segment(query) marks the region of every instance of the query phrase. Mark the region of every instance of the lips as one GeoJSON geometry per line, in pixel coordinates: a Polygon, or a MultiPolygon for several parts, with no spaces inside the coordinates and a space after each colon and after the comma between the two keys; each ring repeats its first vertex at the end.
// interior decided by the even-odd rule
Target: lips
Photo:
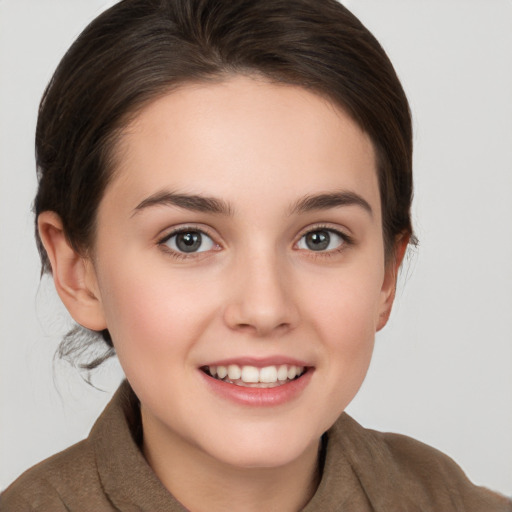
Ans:
{"type": "Polygon", "coordinates": [[[228,364],[226,365],[221,364],[217,365],[210,365],[200,368],[206,373],[217,380],[243,387],[270,388],[281,386],[294,380],[301,377],[307,369],[307,367],[291,364],[268,365],[261,367],[250,365],[228,364]]]}
{"type": "Polygon", "coordinates": [[[286,404],[299,399],[310,383],[315,372],[315,366],[308,365],[305,361],[295,360],[285,357],[273,357],[262,359],[245,358],[217,361],[213,362],[198,368],[202,380],[209,390],[216,396],[242,407],[273,407],[286,404]]]}

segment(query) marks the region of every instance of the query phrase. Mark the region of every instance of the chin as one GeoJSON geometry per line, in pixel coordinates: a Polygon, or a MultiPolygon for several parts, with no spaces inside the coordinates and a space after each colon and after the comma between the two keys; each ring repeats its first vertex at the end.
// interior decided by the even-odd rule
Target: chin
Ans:
{"type": "Polygon", "coordinates": [[[236,436],[225,435],[229,443],[216,444],[211,451],[206,449],[213,457],[221,462],[230,466],[243,469],[268,468],[276,468],[289,465],[310,453],[316,453],[321,435],[310,437],[290,436],[290,432],[287,428],[277,433],[269,432],[262,428],[256,435],[236,436]]]}

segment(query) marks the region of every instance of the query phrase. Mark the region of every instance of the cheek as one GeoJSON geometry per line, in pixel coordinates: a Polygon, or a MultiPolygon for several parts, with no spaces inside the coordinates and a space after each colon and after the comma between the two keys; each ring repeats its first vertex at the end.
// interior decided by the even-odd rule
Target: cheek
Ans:
{"type": "Polygon", "coordinates": [[[381,293],[384,271],[379,264],[369,265],[352,266],[328,276],[320,281],[320,286],[309,287],[309,310],[316,319],[316,328],[324,332],[324,337],[333,345],[333,349],[349,349],[352,344],[356,350],[365,340],[373,339],[376,331],[376,323],[379,317],[382,299],[381,293]]]}
{"type": "Polygon", "coordinates": [[[336,301],[326,301],[317,305],[323,310],[321,323],[317,323],[316,327],[320,332],[329,356],[327,363],[332,369],[334,374],[343,381],[345,386],[351,387],[353,383],[358,388],[367,371],[373,350],[375,334],[375,301],[370,301],[365,297],[355,292],[339,294],[336,301]]]}
{"type": "Polygon", "coordinates": [[[344,409],[356,394],[364,379],[368,369],[373,351],[377,320],[379,316],[381,296],[381,287],[383,272],[376,266],[363,269],[352,268],[350,272],[340,273],[337,277],[326,280],[324,286],[315,288],[315,293],[311,294],[308,309],[310,313],[310,323],[314,328],[316,336],[323,341],[324,357],[322,364],[329,370],[325,372],[325,389],[329,390],[326,399],[334,411],[332,420],[344,409]]]}
{"type": "Polygon", "coordinates": [[[181,279],[156,266],[135,272],[118,266],[115,271],[110,271],[100,285],[102,292],[102,300],[107,323],[121,363],[125,366],[142,359],[147,361],[151,360],[154,366],[163,361],[163,356],[172,352],[172,354],[185,353],[212,316],[211,291],[190,279],[181,279]]]}

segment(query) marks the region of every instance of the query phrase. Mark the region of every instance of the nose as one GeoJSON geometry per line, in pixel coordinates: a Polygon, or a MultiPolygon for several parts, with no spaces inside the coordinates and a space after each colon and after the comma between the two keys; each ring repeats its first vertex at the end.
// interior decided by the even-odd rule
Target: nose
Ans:
{"type": "Polygon", "coordinates": [[[231,276],[232,282],[231,293],[224,311],[224,320],[230,329],[261,337],[277,335],[281,335],[295,328],[299,321],[299,312],[293,291],[293,280],[282,264],[278,265],[277,258],[273,255],[263,255],[259,254],[243,258],[231,276]]]}

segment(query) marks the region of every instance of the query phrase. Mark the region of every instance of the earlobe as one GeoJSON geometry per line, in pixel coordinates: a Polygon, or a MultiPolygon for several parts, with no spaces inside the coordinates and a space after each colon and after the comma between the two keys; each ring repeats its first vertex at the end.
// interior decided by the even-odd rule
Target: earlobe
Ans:
{"type": "Polygon", "coordinates": [[[49,258],[51,265],[53,277],[57,293],[75,321],[86,328],[97,331],[105,329],[106,325],[95,273],[92,263],[79,254],[71,246],[64,232],[62,221],[55,212],[45,211],[38,216],[38,228],[40,236],[49,258]]]}
{"type": "Polygon", "coordinates": [[[403,235],[396,242],[393,256],[386,266],[385,275],[381,292],[382,298],[379,317],[377,320],[376,331],[381,330],[388,322],[391,312],[396,293],[397,278],[400,267],[406,252],[410,237],[407,235],[403,235]]]}

